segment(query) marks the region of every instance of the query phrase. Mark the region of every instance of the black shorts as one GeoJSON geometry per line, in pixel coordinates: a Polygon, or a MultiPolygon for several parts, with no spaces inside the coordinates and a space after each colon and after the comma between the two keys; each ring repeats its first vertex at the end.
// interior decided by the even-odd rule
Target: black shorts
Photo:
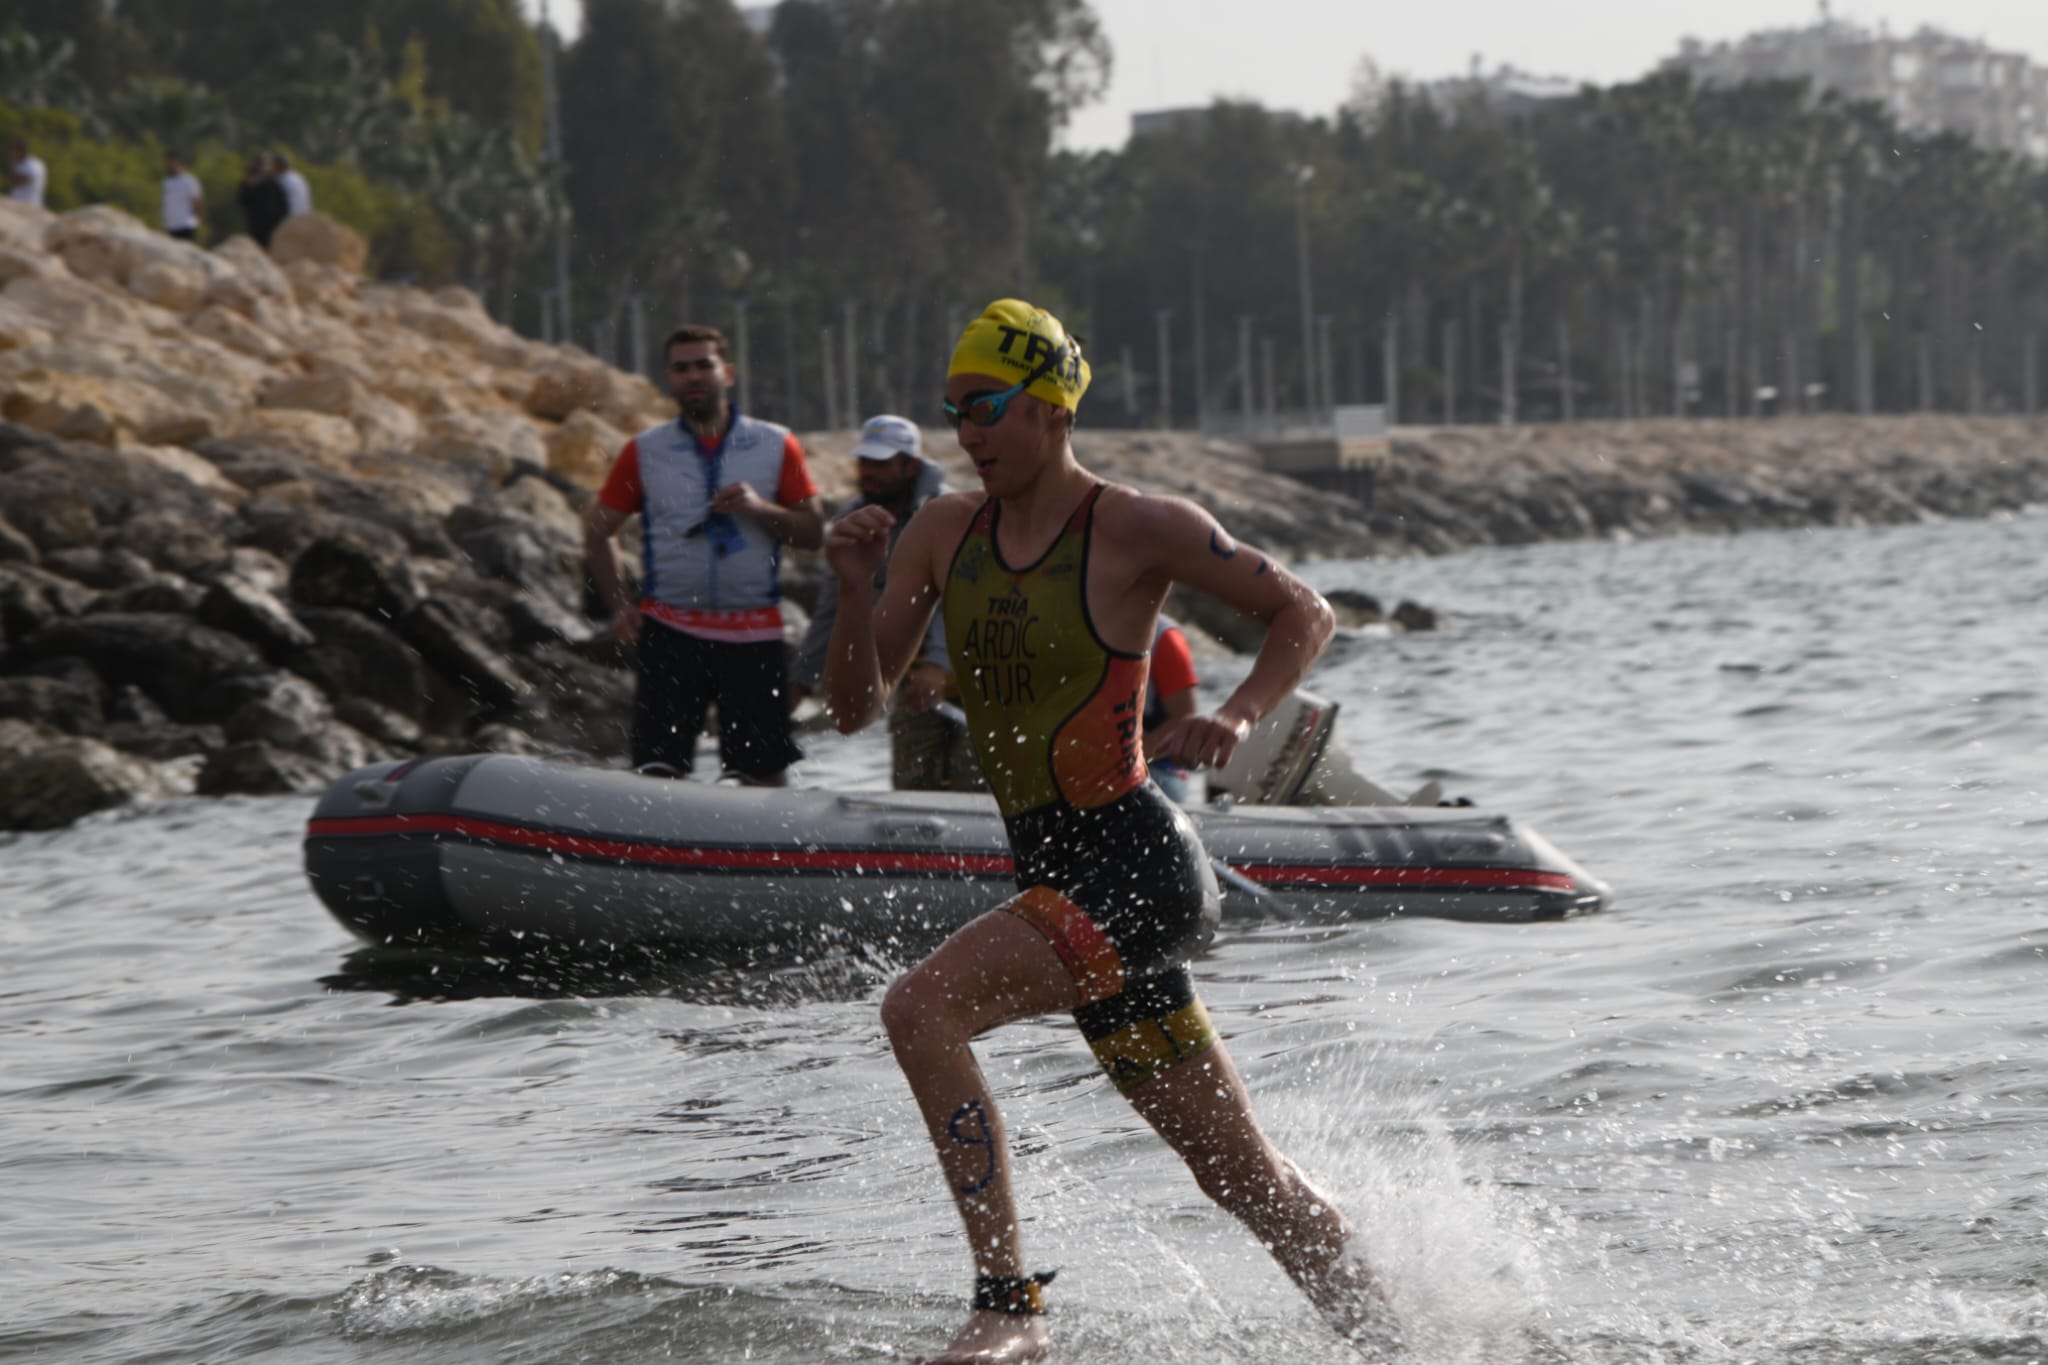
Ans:
{"type": "Polygon", "coordinates": [[[1215,875],[1186,815],[1149,782],[1104,807],[1086,811],[1060,805],[1027,812],[1007,822],[1021,893],[1004,907],[1041,931],[1075,978],[1084,999],[1074,1016],[1102,1067],[1126,1091],[1211,1046],[1216,1036],[1194,991],[1187,963],[1213,939],[1220,915],[1215,875]]]}
{"type": "Polygon", "coordinates": [[[759,779],[773,778],[803,756],[791,736],[791,720],[787,703],[785,650],[782,641],[732,642],[707,640],[643,617],[638,644],[639,679],[635,695],[632,730],[632,761],[636,767],[655,762],[668,764],[684,775],[694,770],[697,739],[704,726],[708,705],[717,704],[721,765],[724,771],[759,779]]]}

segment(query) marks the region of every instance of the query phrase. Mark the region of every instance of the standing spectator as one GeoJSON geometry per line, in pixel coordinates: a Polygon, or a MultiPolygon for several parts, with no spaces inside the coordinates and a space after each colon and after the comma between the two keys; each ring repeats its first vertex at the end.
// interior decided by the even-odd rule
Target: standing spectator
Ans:
{"type": "MultiPolygon", "coordinates": [[[[952,672],[942,622],[935,616],[927,629],[918,657],[898,687],[887,711],[892,754],[892,786],[899,790],[987,791],[959,709],[946,698],[952,672]]],[[[868,419],[854,448],[860,496],[840,513],[878,504],[892,513],[891,545],[918,508],[946,491],[941,467],[924,457],[918,425],[898,416],[882,415],[868,419]]],[[[829,568],[792,672],[792,705],[816,689],[822,677],[839,595],[838,578],[829,568]]]]}
{"type": "Polygon", "coordinates": [[[44,163],[32,154],[25,138],[17,136],[10,139],[8,160],[10,172],[9,199],[39,207],[43,207],[47,180],[47,169],[44,163]]]}
{"type": "Polygon", "coordinates": [[[162,224],[168,235],[188,241],[196,241],[204,218],[203,190],[199,181],[186,167],[182,157],[176,150],[165,155],[162,188],[162,224]]]}
{"type": "Polygon", "coordinates": [[[1142,724],[1147,743],[1147,760],[1154,782],[1176,803],[1186,805],[1194,792],[1194,774],[1177,758],[1150,753],[1152,738],[1167,722],[1195,714],[1198,708],[1197,687],[1198,679],[1189,642],[1175,619],[1162,613],[1155,632],[1144,705],[1142,724]]]}
{"type": "Polygon", "coordinates": [[[313,202],[310,186],[303,176],[292,167],[287,157],[277,152],[270,155],[270,171],[283,190],[286,206],[286,216],[295,216],[313,211],[313,202]]]}
{"type": "Polygon", "coordinates": [[[682,411],[678,420],[642,432],[625,445],[585,519],[585,547],[594,584],[614,611],[613,633],[637,650],[639,673],[632,724],[632,763],[643,771],[680,777],[691,773],[708,706],[716,702],[722,768],[749,785],[783,786],[788,766],[802,755],[791,736],[779,577],[782,544],[814,549],[823,542],[823,516],[801,446],[789,429],[735,412],[727,397],[735,378],[726,337],[711,326],[684,326],[671,333],[664,346],[666,380],[682,411]],[[623,583],[612,537],[636,512],[642,519],[643,571],[637,605],[623,583]]]}
{"type": "Polygon", "coordinates": [[[272,236],[288,214],[286,192],[271,172],[270,157],[260,153],[253,157],[237,191],[237,200],[249,235],[267,250],[272,236]]]}

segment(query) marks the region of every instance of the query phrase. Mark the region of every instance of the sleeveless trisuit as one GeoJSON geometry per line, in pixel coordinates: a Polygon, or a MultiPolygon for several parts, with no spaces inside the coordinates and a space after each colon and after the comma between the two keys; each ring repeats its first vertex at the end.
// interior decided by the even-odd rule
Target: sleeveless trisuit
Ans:
{"type": "Polygon", "coordinates": [[[1146,778],[1141,726],[1149,657],[1115,650],[1102,641],[1088,612],[1085,593],[1093,512],[1104,485],[1091,488],[1050,548],[1033,565],[1012,569],[997,548],[998,505],[992,500],[980,507],[953,556],[942,606],[948,643],[978,756],[1006,823],[1021,893],[1004,906],[1043,934],[1071,971],[1084,999],[1074,1016],[1102,1067],[1126,1091],[1209,1047],[1217,1038],[1195,993],[1186,963],[1213,937],[1219,913],[1215,878],[1188,818],[1146,778]]]}

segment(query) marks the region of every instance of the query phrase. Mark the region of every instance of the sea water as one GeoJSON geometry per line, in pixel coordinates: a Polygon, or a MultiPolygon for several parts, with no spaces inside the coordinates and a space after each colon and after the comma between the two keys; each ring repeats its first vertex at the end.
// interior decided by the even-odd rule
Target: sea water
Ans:
{"type": "MultiPolygon", "coordinates": [[[[1409,920],[1236,932],[1197,963],[1198,982],[1274,1137],[1350,1211],[1424,1362],[2019,1362],[2048,1360],[2048,711],[2048,518],[1486,551],[1439,559],[1310,565],[1312,581],[1436,605],[1436,633],[1345,633],[1313,675],[1361,772],[1403,791],[1427,781],[1525,820],[1615,888],[1607,914],[1524,927],[1409,920]]],[[[961,1318],[970,1273],[952,1209],[876,1018],[894,962],[871,950],[568,984],[508,963],[479,973],[437,958],[375,971],[308,892],[298,856],[308,800],[232,799],[121,812],[0,845],[0,1359],[86,1362],[888,1361],[941,1345],[961,1318]]],[[[1344,1353],[1248,1235],[1218,1212],[1102,1079],[1067,1021],[1009,1027],[980,1048],[1011,1125],[1031,1265],[1055,1266],[1055,1361],[1302,1362],[1344,1353]]],[[[887,781],[884,738],[812,737],[806,783],[872,787],[887,781]]],[[[1204,690],[1218,701],[1241,666],[1213,667],[1204,690]]]]}

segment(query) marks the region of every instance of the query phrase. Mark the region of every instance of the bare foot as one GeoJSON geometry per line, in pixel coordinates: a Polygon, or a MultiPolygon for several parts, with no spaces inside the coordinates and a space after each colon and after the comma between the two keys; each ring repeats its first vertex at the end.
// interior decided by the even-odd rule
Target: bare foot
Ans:
{"type": "Polygon", "coordinates": [[[1401,1355],[1404,1343],[1398,1323],[1384,1294],[1362,1256],[1348,1246],[1322,1273],[1301,1282],[1310,1301],[1336,1333],[1369,1359],[1390,1361],[1401,1355]]]}
{"type": "Polygon", "coordinates": [[[1050,1334],[1041,1316],[1012,1314],[978,1309],[945,1350],[939,1355],[918,1358],[916,1365],[1001,1365],[1039,1359],[1050,1350],[1050,1334]]]}

